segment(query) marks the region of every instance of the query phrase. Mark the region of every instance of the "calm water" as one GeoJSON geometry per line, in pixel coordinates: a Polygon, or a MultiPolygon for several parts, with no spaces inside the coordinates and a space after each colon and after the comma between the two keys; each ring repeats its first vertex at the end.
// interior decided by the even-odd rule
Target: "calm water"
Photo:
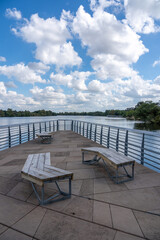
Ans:
{"type": "Polygon", "coordinates": [[[37,122],[47,121],[51,120],[62,119],[69,119],[86,121],[96,123],[114,126],[127,128],[134,129],[144,130],[157,132],[160,133],[160,126],[156,125],[148,125],[143,123],[139,121],[127,120],[124,118],[113,118],[109,117],[93,116],[65,116],[43,117],[39,116],[41,117],[16,117],[4,118],[6,117],[0,118],[0,126],[5,125],[20,124],[24,123],[37,122]]]}

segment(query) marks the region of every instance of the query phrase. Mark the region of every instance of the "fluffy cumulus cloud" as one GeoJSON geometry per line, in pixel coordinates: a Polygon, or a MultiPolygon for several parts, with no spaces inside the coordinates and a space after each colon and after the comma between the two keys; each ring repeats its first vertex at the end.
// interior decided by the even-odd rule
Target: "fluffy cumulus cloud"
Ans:
{"type": "Polygon", "coordinates": [[[156,21],[160,21],[160,1],[158,0],[147,0],[143,1],[135,0],[124,0],[124,4],[126,15],[127,22],[128,22],[133,29],[137,32],[147,34],[154,32],[160,31],[160,25],[158,25],[157,26],[156,21]]]}
{"type": "Polygon", "coordinates": [[[12,31],[17,35],[22,37],[26,42],[31,43],[36,43],[36,50],[35,57],[39,60],[46,64],[55,64],[59,67],[70,65],[68,66],[80,65],[82,61],[73,47],[71,42],[67,40],[72,38],[70,33],[67,28],[67,23],[65,19],[64,20],[64,15],[58,20],[54,17],[46,19],[40,18],[37,14],[33,14],[30,19],[30,21],[26,21],[24,25],[18,29],[13,28],[12,31]]]}
{"type": "Polygon", "coordinates": [[[84,10],[83,6],[80,6],[73,21],[73,32],[78,34],[83,46],[86,46],[88,50],[88,54],[94,59],[91,63],[93,69],[97,71],[99,77],[102,76],[102,79],[113,78],[119,73],[117,77],[127,77],[131,75],[132,71],[130,64],[137,62],[140,56],[148,51],[145,47],[137,34],[124,22],[118,21],[114,15],[107,12],[102,9],[95,10],[92,16],[84,10]],[[109,62],[110,66],[107,66],[109,62]]]}
{"type": "Polygon", "coordinates": [[[7,16],[5,17],[12,18],[19,20],[22,18],[21,12],[19,11],[15,8],[11,9],[9,8],[7,9],[6,10],[5,15],[7,16]]]}
{"type": "Polygon", "coordinates": [[[53,108],[51,109],[56,108],[60,106],[62,106],[66,104],[66,98],[65,94],[60,92],[56,92],[54,88],[52,86],[48,86],[43,89],[36,86],[35,87],[30,90],[30,91],[32,95],[33,99],[41,104],[41,107],[48,108],[46,109],[53,108]]]}
{"type": "Polygon", "coordinates": [[[18,94],[17,92],[13,91],[8,91],[4,83],[2,82],[0,82],[0,107],[1,109],[5,109],[10,108],[15,109],[16,106],[16,109],[21,110],[28,109],[28,110],[36,108],[39,108],[40,105],[39,102],[35,101],[30,97],[26,97],[22,94],[18,94]]]}
{"type": "Polygon", "coordinates": [[[31,83],[32,84],[36,82],[46,83],[45,82],[47,81],[43,79],[42,80],[41,76],[34,71],[23,63],[21,63],[14,65],[10,66],[4,65],[5,66],[0,66],[0,74],[3,75],[7,76],[10,79],[14,79],[25,84],[31,83]]]}
{"type": "Polygon", "coordinates": [[[57,74],[51,73],[50,77],[53,83],[58,84],[56,85],[60,85],[69,86],[67,87],[72,88],[78,90],[87,90],[87,86],[86,86],[85,82],[88,78],[90,76],[95,73],[93,73],[88,71],[87,72],[83,72],[75,71],[76,72],[72,72],[69,74],[59,73],[57,74]]]}

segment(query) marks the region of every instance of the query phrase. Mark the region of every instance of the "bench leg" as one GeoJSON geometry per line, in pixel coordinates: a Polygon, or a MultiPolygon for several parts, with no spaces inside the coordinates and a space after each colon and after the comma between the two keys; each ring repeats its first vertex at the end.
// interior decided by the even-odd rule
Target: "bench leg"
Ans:
{"type": "Polygon", "coordinates": [[[133,180],[134,178],[134,163],[130,164],[131,166],[132,164],[132,175],[129,174],[125,167],[126,166],[120,166],[123,167],[124,170],[126,174],[123,174],[119,175],[119,171],[118,173],[119,167],[114,171],[115,173],[115,175],[114,176],[110,174],[109,169],[108,171],[108,167],[105,161],[102,159],[106,170],[110,178],[117,184],[133,180]],[[125,179],[121,180],[119,180],[123,177],[125,177],[125,179]]]}
{"type": "Polygon", "coordinates": [[[90,165],[98,163],[101,158],[97,158],[97,155],[95,155],[93,159],[89,160],[85,160],[84,155],[85,152],[82,152],[82,163],[85,164],[89,164],[90,165]]]}
{"type": "Polygon", "coordinates": [[[63,192],[60,188],[57,182],[58,181],[54,181],[56,185],[59,192],[60,193],[57,193],[53,195],[46,199],[45,200],[44,186],[41,187],[41,199],[38,193],[34,183],[32,181],[31,184],[33,189],[38,200],[40,204],[41,205],[48,204],[46,203],[51,203],[57,201],[64,200],[71,197],[71,177],[68,178],[69,184],[69,192],[67,193],[68,192],[63,192]],[[59,198],[56,197],[60,196],[61,194],[62,196],[63,197],[59,198]],[[54,199],[56,198],[57,198],[58,199],[54,199]]]}

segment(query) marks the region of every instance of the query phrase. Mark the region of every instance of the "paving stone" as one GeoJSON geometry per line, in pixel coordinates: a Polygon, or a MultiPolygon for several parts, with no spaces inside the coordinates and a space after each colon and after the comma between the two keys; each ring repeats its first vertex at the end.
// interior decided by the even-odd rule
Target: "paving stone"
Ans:
{"type": "Polygon", "coordinates": [[[38,227],[40,224],[46,212],[46,209],[39,207],[36,208],[21,219],[15,224],[12,226],[13,228],[22,232],[29,235],[34,236],[35,232],[37,231],[38,227]]]}
{"type": "Polygon", "coordinates": [[[135,181],[126,182],[125,185],[126,185],[128,189],[132,189],[153,187],[159,186],[160,182],[160,174],[158,173],[144,173],[146,174],[137,175],[134,180],[135,181]]]}
{"type": "Polygon", "coordinates": [[[33,191],[32,187],[30,183],[30,182],[25,183],[21,182],[20,182],[9,192],[8,192],[7,196],[10,196],[15,198],[18,199],[26,201],[29,196],[30,196],[33,191]]]}
{"type": "Polygon", "coordinates": [[[79,195],[82,196],[86,196],[90,194],[93,194],[94,192],[94,179],[86,179],[82,181],[81,189],[80,190],[79,195]]]}
{"type": "Polygon", "coordinates": [[[128,234],[121,232],[117,231],[116,235],[114,239],[115,240],[144,240],[144,238],[139,237],[128,234]]]}
{"type": "Polygon", "coordinates": [[[74,216],[82,218],[86,220],[92,221],[93,211],[93,200],[91,200],[79,197],[74,197],[76,198],[73,198],[71,202],[63,209],[63,212],[68,213],[66,214],[74,215],[74,216]]]}
{"type": "Polygon", "coordinates": [[[26,240],[32,240],[32,237],[27,236],[19,232],[15,231],[11,229],[9,229],[3,233],[2,234],[1,236],[0,234],[0,240],[23,240],[21,239],[26,240]]]}
{"type": "Polygon", "coordinates": [[[111,203],[119,205],[133,209],[148,211],[154,210],[159,208],[159,202],[160,196],[158,192],[153,188],[146,188],[142,189],[137,189],[125,191],[115,192],[112,191],[112,192],[100,194],[96,194],[93,196],[91,197],[97,200],[101,200],[107,202],[107,203],[111,203]]]}
{"type": "Polygon", "coordinates": [[[31,204],[20,201],[6,196],[0,195],[0,222],[9,226],[13,224],[19,220],[21,218],[32,210],[35,206],[31,205],[31,204]]]}
{"type": "Polygon", "coordinates": [[[112,218],[113,222],[113,227],[119,230],[120,230],[133,234],[143,237],[143,235],[139,226],[133,213],[130,209],[125,208],[112,205],[110,205],[111,209],[112,218]]]}
{"type": "Polygon", "coordinates": [[[134,213],[137,219],[144,234],[147,239],[155,240],[159,240],[160,238],[160,216],[152,214],[142,212],[134,211],[134,213]]]}
{"type": "Polygon", "coordinates": [[[92,169],[81,169],[77,170],[72,170],[73,174],[74,174],[74,178],[75,180],[80,179],[85,179],[94,178],[95,176],[94,170],[92,169]]]}
{"type": "Polygon", "coordinates": [[[98,179],[94,179],[94,194],[98,193],[111,192],[110,186],[107,184],[106,178],[96,178],[98,179]]]}
{"type": "Polygon", "coordinates": [[[109,204],[97,201],[94,201],[93,206],[93,222],[97,222],[97,223],[111,227],[112,227],[112,222],[111,217],[109,204]]]}
{"type": "Polygon", "coordinates": [[[8,229],[7,228],[7,227],[1,224],[0,225],[0,234],[1,234],[8,229]]]}
{"type": "Polygon", "coordinates": [[[6,178],[4,177],[0,177],[0,193],[5,194],[7,194],[10,190],[16,186],[18,182],[11,179],[6,178]]]}
{"type": "Polygon", "coordinates": [[[115,233],[115,231],[106,227],[99,226],[95,224],[68,216],[51,211],[47,211],[44,218],[35,235],[35,237],[41,240],[54,240],[52,239],[61,240],[63,239],[68,240],[72,239],[75,240],[89,239],[92,240],[101,240],[103,235],[107,236],[106,237],[106,240],[113,240],[115,233]]]}

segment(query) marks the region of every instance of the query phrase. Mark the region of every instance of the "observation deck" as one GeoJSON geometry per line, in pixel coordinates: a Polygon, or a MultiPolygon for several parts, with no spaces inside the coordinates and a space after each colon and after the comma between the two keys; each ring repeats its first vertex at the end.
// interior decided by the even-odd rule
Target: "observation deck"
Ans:
{"type": "MultiPolygon", "coordinates": [[[[54,140],[49,144],[41,144],[35,139],[29,141],[21,144],[1,151],[0,154],[0,239],[20,239],[29,240],[33,239],[44,240],[54,239],[58,240],[65,239],[74,239],[79,240],[83,239],[96,240],[140,240],[145,239],[156,240],[160,239],[160,174],[157,172],[136,162],[135,169],[135,177],[133,181],[127,182],[120,184],[116,184],[110,179],[101,163],[95,166],[90,166],[82,164],[82,157],[81,148],[88,147],[100,147],[101,145],[96,142],[70,130],[60,130],[54,132],[54,140]],[[31,186],[30,182],[22,179],[20,173],[28,155],[43,152],[50,152],[52,165],[59,168],[73,172],[74,176],[72,183],[72,198],[42,206],[40,206],[31,186]]],[[[48,196],[57,187],[47,184],[45,191],[48,196]]],[[[67,185],[63,181],[59,186],[66,192],[67,185]]]]}

